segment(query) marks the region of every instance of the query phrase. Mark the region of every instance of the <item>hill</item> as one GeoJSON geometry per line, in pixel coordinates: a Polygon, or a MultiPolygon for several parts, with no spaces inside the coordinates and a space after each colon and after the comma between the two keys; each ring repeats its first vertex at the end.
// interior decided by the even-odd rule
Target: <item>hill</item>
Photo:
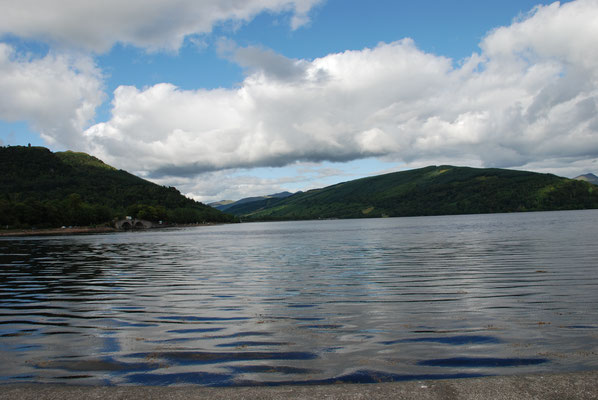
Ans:
{"type": "Polygon", "coordinates": [[[581,175],[574,178],[574,179],[584,181],[591,183],[595,185],[598,185],[598,176],[595,175],[591,173],[586,173],[588,174],[581,175]]]}
{"type": "Polygon", "coordinates": [[[209,203],[207,204],[210,206],[217,209],[221,209],[219,207],[228,205],[233,203],[236,201],[230,200],[221,200],[221,201],[209,203]]]}
{"type": "Polygon", "coordinates": [[[258,202],[265,201],[269,199],[279,199],[288,197],[292,195],[292,193],[286,191],[282,192],[264,196],[250,197],[241,199],[237,201],[225,200],[208,204],[210,206],[222,211],[227,211],[232,208],[239,208],[244,205],[248,203],[253,203],[258,202]]]}
{"type": "Polygon", "coordinates": [[[43,147],[10,146],[0,148],[0,225],[4,227],[54,227],[64,225],[77,225],[81,226],[108,223],[115,218],[120,218],[126,215],[151,220],[161,220],[175,223],[220,222],[233,221],[233,217],[184,196],[174,187],[165,187],[147,181],[122,170],[118,170],[87,154],[68,151],[55,153],[43,147]]]}
{"type": "Polygon", "coordinates": [[[598,208],[598,189],[586,182],[559,177],[554,175],[503,169],[487,169],[449,166],[431,166],[424,168],[364,178],[298,194],[282,199],[271,199],[248,203],[240,207],[229,208],[228,212],[241,216],[245,220],[278,220],[336,218],[357,218],[490,213],[525,211],[579,209],[598,208]]]}

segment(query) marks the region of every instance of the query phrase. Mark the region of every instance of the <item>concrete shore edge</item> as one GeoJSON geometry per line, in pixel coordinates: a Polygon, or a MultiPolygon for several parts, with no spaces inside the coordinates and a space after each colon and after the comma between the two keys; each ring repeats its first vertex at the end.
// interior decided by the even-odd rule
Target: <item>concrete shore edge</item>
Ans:
{"type": "Polygon", "coordinates": [[[103,400],[120,399],[165,400],[190,399],[212,399],[217,400],[232,399],[263,399],[267,400],[300,399],[352,400],[363,399],[403,399],[424,400],[448,399],[481,400],[560,399],[598,399],[598,370],[560,374],[547,374],[512,376],[502,376],[445,380],[412,381],[374,384],[355,384],[287,386],[267,387],[263,386],[215,388],[210,387],[184,386],[163,387],[159,386],[79,386],[32,384],[10,384],[0,385],[0,399],[46,400],[55,399],[99,399],[103,400]]]}

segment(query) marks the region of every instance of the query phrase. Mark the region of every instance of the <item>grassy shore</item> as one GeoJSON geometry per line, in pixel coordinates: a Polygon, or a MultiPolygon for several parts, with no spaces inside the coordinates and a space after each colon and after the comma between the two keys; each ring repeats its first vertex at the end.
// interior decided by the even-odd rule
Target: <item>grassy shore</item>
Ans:
{"type": "Polygon", "coordinates": [[[316,386],[298,386],[219,388],[209,388],[193,386],[160,387],[146,386],[131,386],[99,387],[17,384],[0,385],[0,400],[9,399],[37,400],[54,399],[72,400],[77,399],[134,399],[147,400],[208,399],[212,400],[259,399],[269,400],[298,399],[354,400],[361,399],[391,399],[434,400],[447,399],[478,400],[573,399],[583,400],[598,399],[598,370],[572,373],[490,377],[448,380],[416,381],[374,384],[347,384],[316,386]]]}

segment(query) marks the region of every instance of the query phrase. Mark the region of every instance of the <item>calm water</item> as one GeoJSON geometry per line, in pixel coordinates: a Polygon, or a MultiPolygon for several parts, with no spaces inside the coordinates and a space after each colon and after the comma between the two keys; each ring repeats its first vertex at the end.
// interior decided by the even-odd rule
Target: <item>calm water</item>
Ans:
{"type": "Polygon", "coordinates": [[[562,212],[388,219],[240,224],[161,231],[82,236],[0,239],[0,383],[35,382],[82,384],[180,384],[223,385],[358,382],[598,369],[598,211],[562,212]]]}

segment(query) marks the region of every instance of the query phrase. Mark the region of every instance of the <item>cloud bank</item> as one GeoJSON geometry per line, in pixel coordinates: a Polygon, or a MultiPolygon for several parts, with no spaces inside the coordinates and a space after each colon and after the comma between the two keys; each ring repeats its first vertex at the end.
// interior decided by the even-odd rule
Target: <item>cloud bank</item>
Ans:
{"type": "Polygon", "coordinates": [[[0,119],[11,121],[27,121],[50,143],[58,142],[68,147],[75,148],[86,147],[86,142],[81,133],[93,120],[96,108],[101,105],[105,98],[101,73],[89,57],[59,55],[51,53],[42,58],[19,57],[12,46],[0,43],[0,119]]]}
{"type": "Polygon", "coordinates": [[[308,13],[320,0],[160,0],[112,0],[92,1],[70,0],[0,0],[0,35],[10,34],[23,38],[43,41],[54,45],[99,53],[107,51],[116,43],[131,45],[152,50],[178,50],[186,36],[210,33],[214,26],[221,23],[230,22],[240,23],[249,21],[258,14],[265,11],[275,13],[292,12],[290,23],[294,30],[309,21],[308,13]]]}
{"type": "Polygon", "coordinates": [[[480,43],[481,51],[460,62],[421,51],[409,38],[375,47],[333,54],[314,60],[289,59],[270,50],[252,47],[240,48],[226,42],[221,51],[224,56],[246,68],[247,76],[237,89],[183,90],[166,83],[142,89],[122,85],[114,92],[111,120],[92,126],[83,133],[90,151],[123,168],[148,172],[152,177],[187,176],[224,169],[287,165],[300,161],[345,161],[375,156],[386,157],[414,166],[444,162],[460,164],[501,167],[541,166],[545,160],[555,168],[584,160],[595,161],[598,157],[598,34],[598,0],[579,0],[574,2],[537,7],[521,19],[491,32],[480,43]],[[135,150],[135,161],[130,158],[131,148],[135,150]]]}

